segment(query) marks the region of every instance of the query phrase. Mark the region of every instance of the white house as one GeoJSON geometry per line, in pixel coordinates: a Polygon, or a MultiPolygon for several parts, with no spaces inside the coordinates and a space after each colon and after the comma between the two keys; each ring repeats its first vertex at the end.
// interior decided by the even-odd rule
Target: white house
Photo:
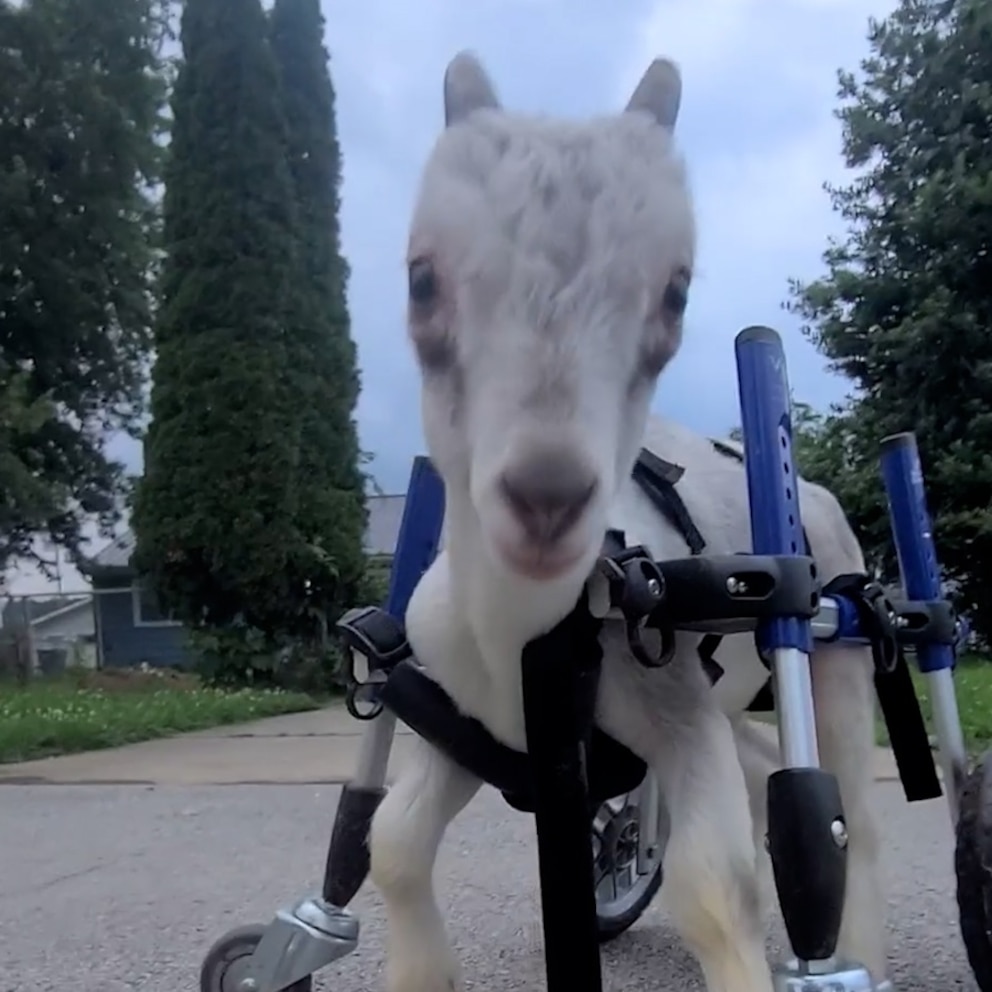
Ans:
{"type": "Polygon", "coordinates": [[[2,612],[2,629],[0,633],[0,649],[4,650],[4,665],[9,665],[20,655],[19,664],[27,664],[34,671],[57,672],[69,666],[96,667],[95,613],[92,595],[85,594],[44,598],[26,597],[9,600],[2,612]]]}
{"type": "Polygon", "coordinates": [[[36,648],[54,648],[61,647],[87,637],[92,638],[95,634],[95,622],[92,596],[85,595],[77,597],[67,598],[61,605],[57,605],[53,610],[32,618],[31,622],[36,648]]]}

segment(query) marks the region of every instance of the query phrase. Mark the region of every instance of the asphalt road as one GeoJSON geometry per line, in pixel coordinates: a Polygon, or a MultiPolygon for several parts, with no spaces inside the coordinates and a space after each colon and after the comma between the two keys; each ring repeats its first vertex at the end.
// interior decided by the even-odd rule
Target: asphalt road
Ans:
{"type": "MultiPolygon", "coordinates": [[[[0,787],[0,992],[195,992],[201,957],[212,941],[229,927],[270,917],[275,908],[316,886],[338,791],[335,786],[6,786],[0,787]]],[[[509,809],[495,793],[485,790],[453,825],[443,846],[438,872],[439,890],[470,987],[490,992],[544,988],[532,820],[509,809]]],[[[975,991],[957,929],[948,816],[941,800],[907,807],[896,784],[879,784],[879,804],[888,825],[887,875],[889,879],[893,974],[898,992],[975,991]]],[[[663,907],[656,904],[633,930],[608,947],[604,961],[606,991],[701,989],[698,969],[673,938],[663,907]]],[[[366,888],[354,902],[364,924],[361,949],[320,976],[315,987],[336,992],[370,992],[381,987],[382,919],[376,896],[366,888]]],[[[770,946],[781,948],[781,928],[774,926],[770,946]]]]}

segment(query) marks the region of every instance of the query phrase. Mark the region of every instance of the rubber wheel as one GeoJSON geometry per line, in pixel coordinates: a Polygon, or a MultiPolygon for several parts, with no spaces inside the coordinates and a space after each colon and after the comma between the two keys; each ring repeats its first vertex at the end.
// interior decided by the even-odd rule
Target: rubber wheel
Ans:
{"type": "Polygon", "coordinates": [[[959,799],[959,817],[956,829],[955,866],[960,925],[963,941],[974,977],[981,992],[992,992],[992,756],[992,752],[987,752],[966,778],[959,799]]]}
{"type": "Polygon", "coordinates": [[[593,825],[593,834],[598,934],[600,943],[608,943],[631,927],[644,913],[661,887],[663,876],[662,859],[664,838],[659,836],[659,847],[653,867],[643,875],[636,874],[636,855],[640,825],[640,809],[628,794],[608,801],[598,809],[593,825]]]}
{"type": "MultiPolygon", "coordinates": [[[[201,968],[200,981],[200,992],[243,992],[240,984],[248,975],[247,960],[253,953],[266,929],[265,925],[253,924],[234,929],[223,936],[209,949],[201,968]]],[[[305,976],[280,992],[312,992],[312,976],[305,976]]]]}

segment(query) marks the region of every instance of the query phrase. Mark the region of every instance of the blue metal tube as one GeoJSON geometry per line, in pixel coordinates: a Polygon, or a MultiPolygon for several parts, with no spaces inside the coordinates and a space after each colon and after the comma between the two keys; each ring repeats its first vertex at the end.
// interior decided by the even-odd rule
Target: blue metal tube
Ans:
{"type": "MultiPolygon", "coordinates": [[[[385,793],[385,783],[397,716],[377,702],[378,713],[366,723],[353,776],[343,787],[339,800],[326,861],[322,889],[322,904],[334,907],[336,914],[354,898],[369,870],[369,850],[365,842],[373,815],[385,793]]],[[[439,544],[445,505],[443,483],[427,457],[417,456],[413,465],[393,560],[385,609],[398,619],[404,619],[411,598],[423,574],[432,562],[439,544]]]]}
{"type": "MultiPolygon", "coordinates": [[[[413,464],[393,561],[385,609],[396,618],[404,619],[409,602],[422,576],[437,554],[444,517],[445,499],[443,482],[427,456],[417,456],[413,464]]],[[[394,714],[385,708],[367,724],[362,740],[355,772],[350,785],[351,789],[368,790],[381,789],[385,780],[396,720],[394,714]]]]}
{"type": "MultiPolygon", "coordinates": [[[[744,438],[753,550],[754,554],[795,555],[805,553],[798,493],[792,455],[791,407],[784,352],[779,335],[768,327],[749,327],[739,333],[735,343],[743,434],[744,438]]],[[[808,654],[813,645],[808,621],[795,617],[783,617],[770,622],[759,634],[762,647],[768,649],[791,647],[808,654]]]]}
{"type": "MultiPolygon", "coordinates": [[[[881,469],[887,496],[891,523],[905,595],[911,600],[930,601],[941,599],[940,572],[932,535],[932,525],[926,502],[923,476],[915,436],[911,433],[900,433],[884,438],[881,444],[881,469]]],[[[958,794],[967,773],[968,761],[960,720],[953,675],[955,649],[950,645],[922,644],[916,648],[917,665],[927,678],[944,785],[953,823],[959,814],[958,794]]]]}
{"type": "MultiPolygon", "coordinates": [[[[784,353],[779,335],[768,327],[749,327],[739,333],[735,341],[753,550],[755,554],[798,555],[805,551],[799,507],[798,486],[793,465],[790,402],[784,353]]],[[[784,764],[790,768],[817,768],[819,760],[809,660],[813,645],[811,624],[806,618],[782,616],[760,626],[757,631],[758,647],[771,658],[778,717],[779,743],[784,764]]]]}
{"type": "MultiPolygon", "coordinates": [[[[922,471],[915,436],[911,433],[900,433],[885,438],[881,443],[881,470],[888,501],[891,525],[906,597],[918,601],[933,601],[941,598],[940,574],[932,534],[932,526],[926,503],[922,471]]],[[[919,667],[924,673],[953,668],[955,659],[953,648],[947,645],[921,645],[916,652],[919,667]]]]}
{"type": "Polygon", "coordinates": [[[812,635],[815,642],[823,643],[834,642],[844,642],[866,644],[868,640],[862,630],[860,618],[853,602],[845,597],[835,596],[822,596],[820,602],[818,612],[811,622],[812,635]]]}
{"type": "Polygon", "coordinates": [[[433,560],[438,550],[445,512],[445,495],[443,482],[427,456],[417,456],[414,460],[390,576],[390,585],[385,607],[390,614],[400,619],[404,617],[410,599],[421,577],[433,560]]]}

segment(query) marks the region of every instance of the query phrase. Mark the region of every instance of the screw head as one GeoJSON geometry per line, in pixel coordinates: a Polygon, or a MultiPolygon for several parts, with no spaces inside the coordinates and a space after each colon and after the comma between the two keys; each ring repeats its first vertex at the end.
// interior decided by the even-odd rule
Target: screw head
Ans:
{"type": "Polygon", "coordinates": [[[729,593],[734,594],[738,592],[739,587],[739,583],[736,577],[731,576],[726,581],[726,588],[729,593]]]}
{"type": "Polygon", "coordinates": [[[656,597],[660,596],[661,590],[661,585],[657,578],[652,577],[647,580],[647,587],[652,596],[656,597]]]}
{"type": "Polygon", "coordinates": [[[846,847],[848,840],[848,832],[845,824],[843,818],[837,818],[832,821],[830,828],[832,837],[836,845],[840,848],[846,847]]]}

